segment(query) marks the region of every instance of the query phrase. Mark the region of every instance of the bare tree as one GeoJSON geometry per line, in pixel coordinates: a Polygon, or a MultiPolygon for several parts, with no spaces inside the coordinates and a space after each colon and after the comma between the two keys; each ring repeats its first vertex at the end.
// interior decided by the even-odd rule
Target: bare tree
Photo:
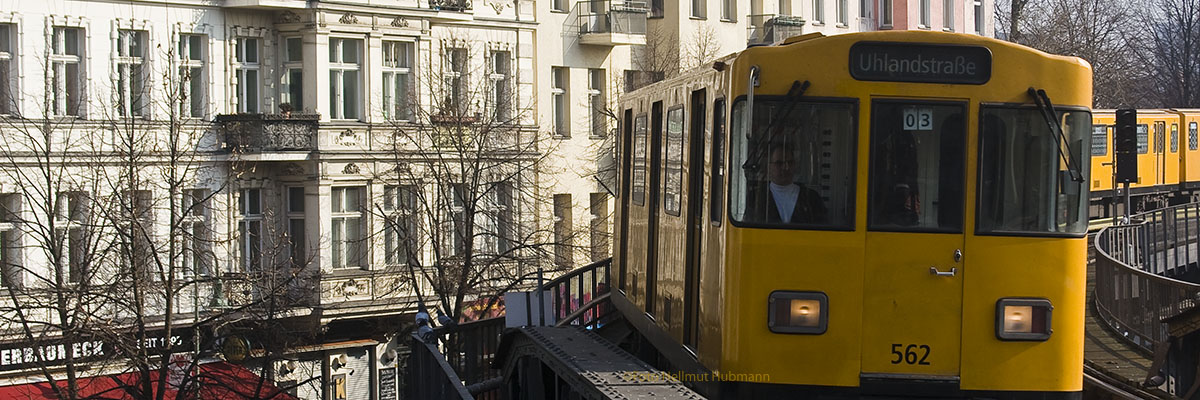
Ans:
{"type": "Polygon", "coordinates": [[[1150,87],[1153,106],[1170,107],[1200,107],[1200,0],[1154,0],[1146,8],[1141,20],[1145,36],[1144,50],[1139,55],[1141,64],[1149,67],[1148,77],[1151,83],[1150,87]]]}
{"type": "Polygon", "coordinates": [[[704,65],[711,62],[721,55],[722,49],[716,31],[711,25],[703,24],[697,24],[690,37],[681,47],[683,52],[681,64],[684,70],[690,70],[704,65]]]}
{"type": "Polygon", "coordinates": [[[480,299],[492,301],[500,292],[538,268],[554,246],[555,232],[545,228],[543,212],[549,200],[539,186],[550,144],[532,122],[530,104],[519,101],[510,51],[497,48],[482,50],[479,42],[457,36],[441,40],[440,52],[434,52],[424,64],[429,65],[416,80],[424,93],[429,95],[429,103],[416,107],[418,98],[410,93],[407,115],[397,115],[389,133],[390,150],[380,161],[388,167],[375,173],[386,184],[384,201],[373,210],[385,220],[384,232],[374,238],[383,240],[386,264],[409,271],[410,284],[423,307],[437,307],[454,322],[463,317],[466,303],[480,299]]]}

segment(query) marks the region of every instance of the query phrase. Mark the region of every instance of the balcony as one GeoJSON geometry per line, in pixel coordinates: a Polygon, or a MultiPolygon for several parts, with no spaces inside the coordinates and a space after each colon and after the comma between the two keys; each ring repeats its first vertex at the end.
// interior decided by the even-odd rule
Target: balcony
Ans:
{"type": "Polygon", "coordinates": [[[748,23],[747,47],[773,44],[793,36],[802,35],[805,21],[802,17],[785,15],[767,14],[759,14],[757,15],[748,15],[748,23]]]}
{"type": "Polygon", "coordinates": [[[234,114],[218,115],[216,121],[225,141],[225,149],[236,153],[295,152],[307,152],[316,150],[319,114],[234,114]]]}
{"type": "Polygon", "coordinates": [[[646,45],[647,18],[649,10],[644,2],[631,2],[613,3],[607,0],[597,1],[583,1],[576,3],[576,12],[578,19],[580,43],[590,45],[612,46],[621,45],[646,45]]]}

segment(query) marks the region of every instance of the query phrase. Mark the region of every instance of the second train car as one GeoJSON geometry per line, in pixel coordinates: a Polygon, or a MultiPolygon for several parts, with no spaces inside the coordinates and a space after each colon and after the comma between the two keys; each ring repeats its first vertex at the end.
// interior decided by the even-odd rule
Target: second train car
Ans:
{"type": "Polygon", "coordinates": [[[651,358],[707,396],[722,399],[909,397],[1072,399],[1081,395],[1088,193],[1092,73],[1087,62],[984,37],[936,32],[903,31],[799,36],[771,46],[749,48],[702,68],[628,93],[620,99],[619,179],[612,301],[655,354],[651,358]]]}

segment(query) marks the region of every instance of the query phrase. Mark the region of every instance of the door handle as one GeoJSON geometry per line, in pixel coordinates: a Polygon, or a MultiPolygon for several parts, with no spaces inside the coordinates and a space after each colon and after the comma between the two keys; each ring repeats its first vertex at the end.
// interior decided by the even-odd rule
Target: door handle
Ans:
{"type": "Polygon", "coordinates": [[[938,270],[936,266],[931,266],[929,270],[931,275],[934,275],[942,277],[952,277],[956,275],[957,269],[956,267],[952,267],[949,272],[943,272],[938,270]]]}

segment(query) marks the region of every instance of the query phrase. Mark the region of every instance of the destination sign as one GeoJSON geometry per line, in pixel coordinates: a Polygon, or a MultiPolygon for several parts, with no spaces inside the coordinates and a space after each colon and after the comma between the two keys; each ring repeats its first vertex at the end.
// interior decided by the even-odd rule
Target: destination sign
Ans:
{"type": "Polygon", "coordinates": [[[856,79],[864,81],[880,81],[961,84],[985,84],[991,79],[992,56],[989,48],[978,46],[971,46],[890,42],[859,42],[852,46],[849,53],[850,74],[856,79]]]}

